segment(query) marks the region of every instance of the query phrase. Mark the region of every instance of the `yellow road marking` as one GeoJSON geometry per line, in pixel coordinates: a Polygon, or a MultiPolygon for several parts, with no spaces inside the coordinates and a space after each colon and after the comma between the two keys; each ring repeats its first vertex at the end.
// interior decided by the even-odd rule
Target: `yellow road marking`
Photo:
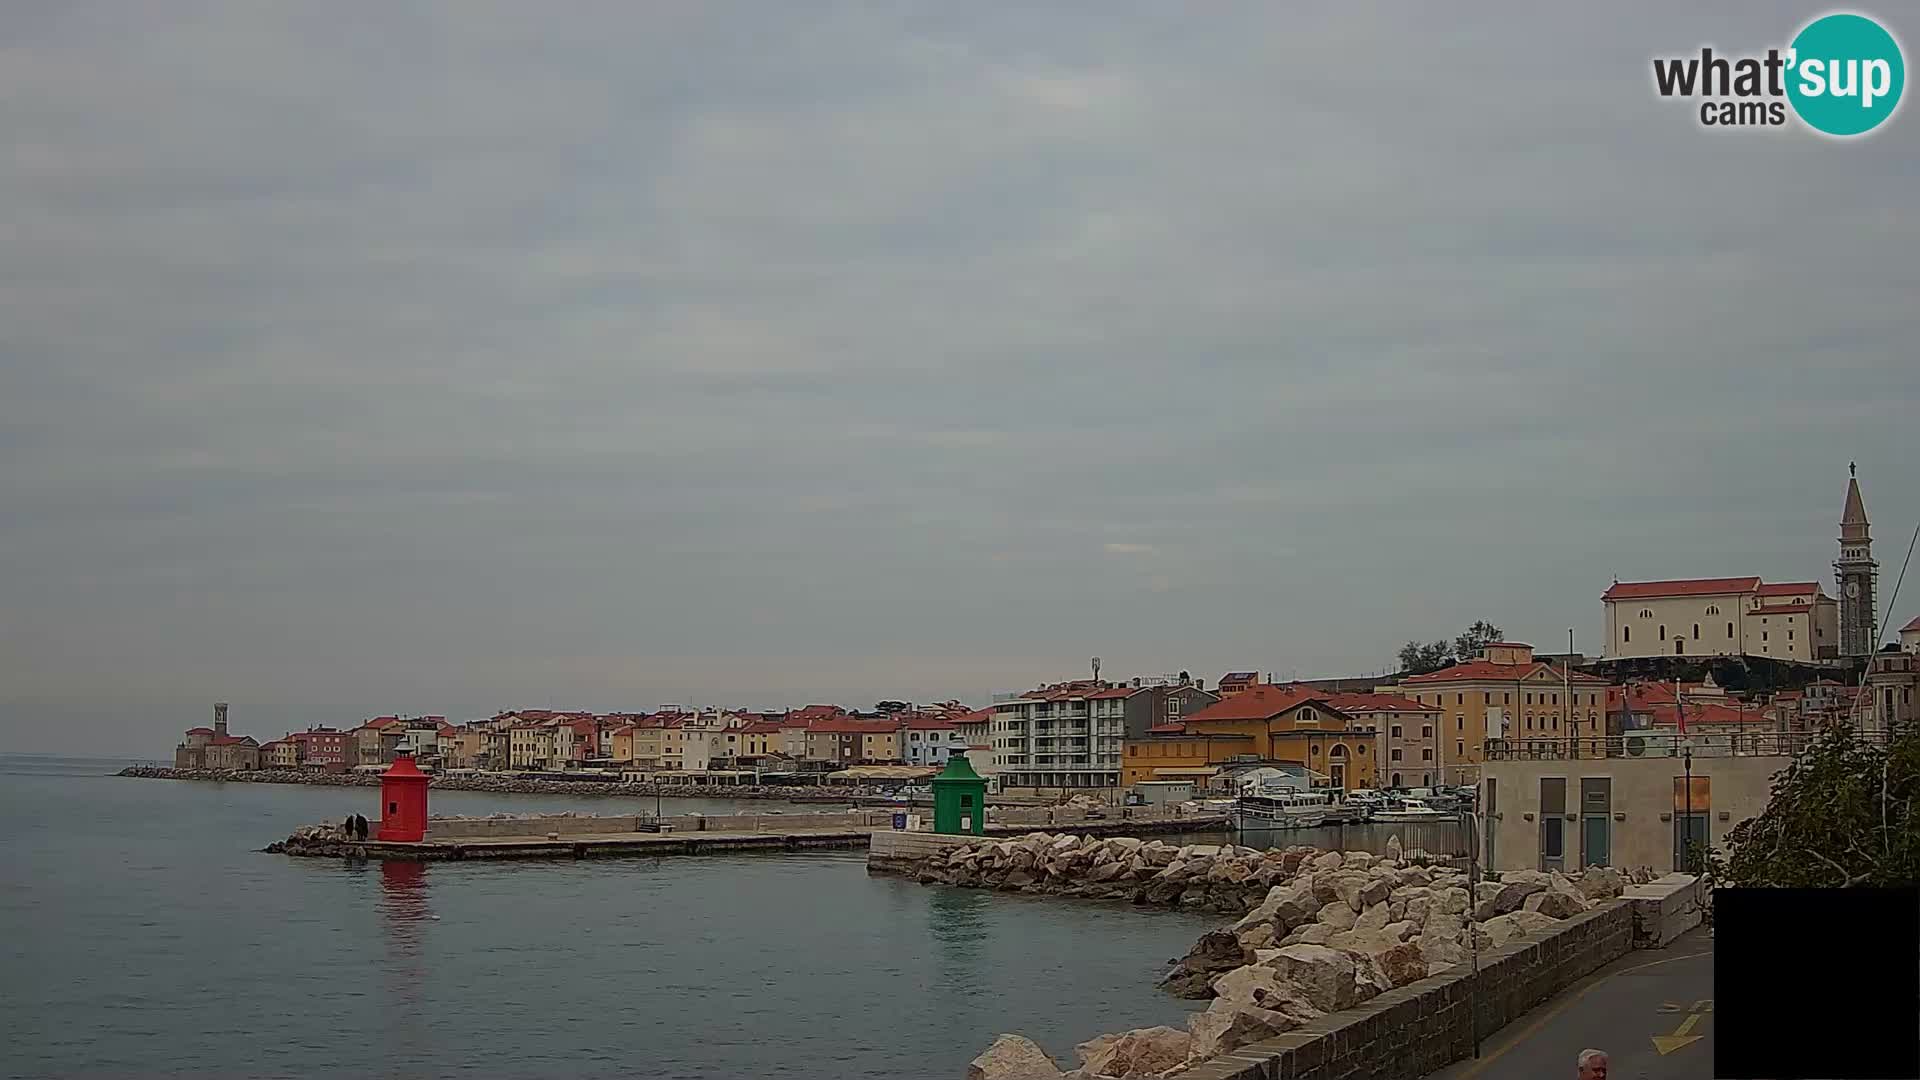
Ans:
{"type": "Polygon", "coordinates": [[[1698,1024],[1702,1014],[1698,1012],[1691,1012],[1671,1036],[1652,1036],[1653,1045],[1660,1055],[1664,1056],[1700,1040],[1704,1037],[1690,1034],[1698,1024]]]}
{"type": "Polygon", "coordinates": [[[1711,1012],[1713,1005],[1712,999],[1701,999],[1693,1003],[1691,1011],[1696,1012],[1711,1012]]]}
{"type": "Polygon", "coordinates": [[[1662,965],[1711,954],[1711,949],[1660,959],[1618,970],[1596,980],[1549,1009],[1503,1044],[1461,1073],[1455,1080],[1471,1080],[1487,1067],[1514,1047],[1525,1041],[1546,1024],[1593,990],[1617,976],[1635,972],[1662,965]]]}

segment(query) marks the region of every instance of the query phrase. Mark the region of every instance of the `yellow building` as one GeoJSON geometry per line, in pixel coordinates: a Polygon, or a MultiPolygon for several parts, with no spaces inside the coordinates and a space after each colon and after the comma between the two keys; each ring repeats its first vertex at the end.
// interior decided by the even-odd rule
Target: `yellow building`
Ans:
{"type": "Polygon", "coordinates": [[[1375,735],[1354,725],[1352,718],[1329,705],[1325,694],[1305,689],[1256,684],[1182,719],[1150,728],[1144,738],[1128,740],[1123,758],[1122,783],[1126,786],[1153,779],[1194,779],[1204,783],[1223,763],[1255,761],[1298,764],[1341,789],[1376,787],[1375,735]]]}
{"type": "Polygon", "coordinates": [[[1432,673],[1408,678],[1396,686],[1382,686],[1381,691],[1400,694],[1441,710],[1442,750],[1449,779],[1456,778],[1455,767],[1480,765],[1489,739],[1540,749],[1572,737],[1589,738],[1604,737],[1607,680],[1557,667],[1534,659],[1531,645],[1516,643],[1488,644],[1479,658],[1432,673]]]}
{"type": "Polygon", "coordinates": [[[631,725],[618,728],[612,731],[609,738],[608,754],[615,765],[624,765],[632,762],[635,728],[631,725]]]}

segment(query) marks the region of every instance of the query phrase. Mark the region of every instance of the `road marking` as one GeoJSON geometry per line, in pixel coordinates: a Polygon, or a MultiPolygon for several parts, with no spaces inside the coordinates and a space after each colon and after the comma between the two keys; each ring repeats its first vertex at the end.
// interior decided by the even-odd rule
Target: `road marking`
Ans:
{"type": "Polygon", "coordinates": [[[1713,1007],[1712,999],[1702,999],[1693,1003],[1690,1011],[1697,1012],[1711,1012],[1713,1007]]]}
{"type": "Polygon", "coordinates": [[[1488,1066],[1516,1046],[1524,1042],[1554,1018],[1592,991],[1615,977],[1670,963],[1711,955],[1712,949],[1664,958],[1614,971],[1590,983],[1553,1006],[1503,1044],[1459,1074],[1454,1080],[1472,1080],[1488,1066]]]}
{"type": "Polygon", "coordinates": [[[1676,1013],[1684,1011],[1685,1007],[1680,1004],[1672,1002],[1666,1002],[1659,1006],[1657,1011],[1661,1013],[1676,1013]]]}
{"type": "Polygon", "coordinates": [[[1700,1040],[1704,1037],[1690,1034],[1700,1021],[1702,1014],[1697,1011],[1690,1013],[1671,1036],[1651,1036],[1654,1047],[1662,1057],[1700,1040]]]}

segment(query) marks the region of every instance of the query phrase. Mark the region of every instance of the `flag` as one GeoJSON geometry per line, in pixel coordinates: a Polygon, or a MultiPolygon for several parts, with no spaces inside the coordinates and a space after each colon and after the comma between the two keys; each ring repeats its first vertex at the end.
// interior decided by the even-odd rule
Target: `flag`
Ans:
{"type": "Polygon", "coordinates": [[[1683,696],[1681,692],[1681,684],[1676,680],[1675,694],[1676,716],[1679,735],[1684,738],[1687,734],[1683,696]]]}

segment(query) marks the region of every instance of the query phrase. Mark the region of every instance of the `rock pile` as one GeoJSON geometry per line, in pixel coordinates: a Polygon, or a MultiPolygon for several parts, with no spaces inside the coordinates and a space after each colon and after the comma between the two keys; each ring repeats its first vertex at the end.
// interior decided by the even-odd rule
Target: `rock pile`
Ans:
{"type": "Polygon", "coordinates": [[[1243,914],[1259,905],[1275,883],[1291,879],[1314,848],[1263,851],[1232,845],[1180,845],[1129,837],[1098,838],[1037,832],[1006,839],[982,839],[933,856],[921,863],[917,877],[923,882],[1099,899],[1127,899],[1135,903],[1184,908],[1222,914],[1243,914]]]}
{"type": "Polygon", "coordinates": [[[361,850],[345,833],[339,824],[318,824],[299,827],[285,840],[272,843],[261,849],[265,852],[326,857],[348,857],[358,855],[361,850]]]}
{"type": "MultiPolygon", "coordinates": [[[[1162,986],[1179,997],[1213,1000],[1205,1011],[1191,1015],[1186,1029],[1152,1028],[1101,1037],[1079,1047],[1083,1065],[1071,1074],[1023,1054],[1016,1069],[999,1051],[1019,1036],[1005,1036],[969,1070],[969,1080],[1173,1076],[1192,1064],[1281,1033],[1466,961],[1470,948],[1493,949],[1522,934],[1543,930],[1623,892],[1630,876],[1612,868],[1593,868],[1573,879],[1557,873],[1507,872],[1469,892],[1465,872],[1447,867],[1417,866],[1360,852],[1321,852],[1301,847],[1249,856],[1225,850],[1175,857],[1175,861],[1206,861],[1202,884],[1221,867],[1254,865],[1249,874],[1269,873],[1271,882],[1238,922],[1204,935],[1164,978],[1162,986]]],[[[1024,837],[1005,852],[989,844],[984,860],[1006,860],[1006,868],[960,863],[970,875],[1020,874],[1039,883],[1088,865],[1132,867],[1148,845],[1107,847],[1111,840],[1070,847],[1046,842],[1047,859],[1013,870],[1014,851],[1031,852],[1024,837]],[[1080,863],[1071,858],[1084,847],[1092,853],[1080,863]]],[[[1148,892],[1169,861],[1132,887],[1148,892]]],[[[1202,887],[1206,902],[1232,894],[1202,887]]],[[[1192,876],[1181,878],[1183,896],[1192,876]]]]}

